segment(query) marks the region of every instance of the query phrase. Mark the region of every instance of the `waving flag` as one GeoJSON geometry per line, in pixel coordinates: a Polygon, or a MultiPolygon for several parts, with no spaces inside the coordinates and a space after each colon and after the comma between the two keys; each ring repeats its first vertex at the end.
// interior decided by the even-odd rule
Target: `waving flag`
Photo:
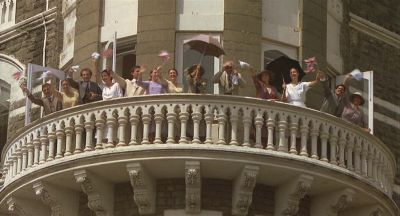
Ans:
{"type": "Polygon", "coordinates": [[[246,62],[238,60],[239,64],[241,69],[250,68],[250,64],[246,62]]]}
{"type": "Polygon", "coordinates": [[[161,51],[160,52],[158,56],[161,58],[162,64],[164,64],[169,60],[170,56],[170,53],[169,55],[168,51],[163,50],[161,51]]]}
{"type": "Polygon", "coordinates": [[[317,65],[316,57],[312,57],[310,58],[304,60],[304,61],[306,65],[306,69],[304,71],[305,73],[314,72],[316,71],[317,67],[318,63],[317,65]]]}

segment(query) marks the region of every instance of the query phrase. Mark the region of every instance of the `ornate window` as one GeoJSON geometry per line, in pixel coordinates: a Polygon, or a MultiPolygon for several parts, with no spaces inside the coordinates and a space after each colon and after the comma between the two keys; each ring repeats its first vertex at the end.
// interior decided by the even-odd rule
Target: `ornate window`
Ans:
{"type": "Polygon", "coordinates": [[[15,20],[16,4],[16,0],[0,0],[0,31],[5,29],[15,24],[15,20]]]}

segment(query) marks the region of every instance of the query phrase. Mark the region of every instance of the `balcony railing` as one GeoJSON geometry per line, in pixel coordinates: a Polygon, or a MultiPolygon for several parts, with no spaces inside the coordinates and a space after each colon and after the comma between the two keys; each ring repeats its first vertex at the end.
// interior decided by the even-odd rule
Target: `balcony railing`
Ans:
{"type": "Polygon", "coordinates": [[[116,99],[79,106],[52,114],[36,121],[29,125],[4,147],[2,154],[3,172],[3,185],[7,185],[34,169],[40,169],[42,164],[53,163],[62,158],[66,158],[77,154],[94,156],[89,152],[111,148],[120,149],[152,144],[203,145],[213,146],[220,145],[233,146],[237,149],[257,148],[267,152],[275,152],[274,155],[281,155],[308,163],[312,162],[325,163],[336,170],[342,171],[369,183],[390,196],[396,166],[393,154],[380,140],[357,127],[330,115],[306,108],[301,108],[278,102],[272,102],[251,98],[232,96],[183,94],[176,95],[170,94],[116,99]]]}

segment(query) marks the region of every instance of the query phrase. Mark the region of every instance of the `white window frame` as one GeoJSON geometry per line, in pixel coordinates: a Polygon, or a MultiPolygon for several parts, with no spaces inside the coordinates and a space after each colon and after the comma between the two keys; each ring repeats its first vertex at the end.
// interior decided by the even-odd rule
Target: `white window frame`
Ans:
{"type": "MultiPolygon", "coordinates": [[[[175,65],[177,70],[182,72],[178,74],[178,81],[180,81],[180,83],[183,83],[183,73],[185,68],[183,68],[183,51],[184,41],[194,37],[195,36],[199,34],[208,34],[215,38],[221,43],[221,34],[219,33],[180,33],[182,34],[177,34],[176,38],[175,57],[175,65]]],[[[216,74],[220,69],[220,64],[221,60],[218,58],[214,57],[214,74],[216,74]]],[[[218,84],[214,84],[214,91],[213,89],[214,94],[218,94],[219,92],[218,84]]],[[[213,80],[209,80],[210,83],[213,80]]]]}

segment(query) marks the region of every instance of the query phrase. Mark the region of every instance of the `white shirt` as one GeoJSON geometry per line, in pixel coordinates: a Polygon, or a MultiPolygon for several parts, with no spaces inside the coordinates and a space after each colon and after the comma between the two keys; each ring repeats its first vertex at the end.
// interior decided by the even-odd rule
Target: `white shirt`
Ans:
{"type": "Polygon", "coordinates": [[[285,95],[286,93],[288,103],[291,104],[298,106],[305,107],[305,102],[306,92],[308,89],[311,82],[301,82],[296,85],[291,83],[286,85],[286,90],[285,95]]]}
{"type": "Polygon", "coordinates": [[[122,90],[117,82],[114,82],[112,86],[110,87],[106,86],[103,81],[103,84],[101,85],[102,91],[102,96],[104,101],[107,100],[109,100],[115,98],[122,97],[122,90]]]}

